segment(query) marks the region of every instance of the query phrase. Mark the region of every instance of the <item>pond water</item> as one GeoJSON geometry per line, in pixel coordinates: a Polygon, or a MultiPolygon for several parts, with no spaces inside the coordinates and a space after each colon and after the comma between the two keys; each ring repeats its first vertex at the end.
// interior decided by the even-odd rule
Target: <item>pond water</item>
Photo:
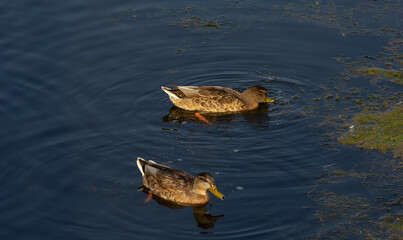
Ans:
{"type": "MultiPolygon", "coordinates": [[[[326,131],[319,125],[327,110],[318,108],[313,116],[305,109],[313,104],[314,90],[326,85],[329,79],[340,73],[344,66],[336,61],[336,57],[353,57],[377,54],[389,39],[384,36],[353,34],[349,35],[322,22],[306,21],[285,10],[293,6],[282,1],[92,1],[67,1],[6,1],[0,4],[1,47],[0,136],[1,173],[0,210],[2,214],[0,235],[2,239],[286,239],[308,238],[316,233],[332,231],[337,224],[322,225],[316,218],[312,199],[308,195],[317,182],[316,176],[332,164],[342,169],[373,159],[376,155],[349,147],[341,147],[336,150],[320,137],[326,131]],[[143,182],[135,161],[138,156],[171,166],[195,175],[201,171],[213,174],[219,190],[227,197],[224,201],[212,197],[212,204],[203,209],[213,216],[224,215],[207,225],[199,225],[192,208],[170,209],[152,201],[146,204],[147,195],[136,190],[143,182]],[[263,85],[275,101],[253,113],[211,117],[211,126],[174,108],[160,86],[169,84],[186,85],[219,85],[241,90],[253,85],[263,85]]],[[[384,23],[396,23],[396,15],[392,15],[384,23]]],[[[349,187],[360,191],[360,185],[353,184],[349,187]]],[[[371,11],[363,17],[373,18],[371,11]]],[[[304,10],[307,2],[299,3],[304,10]]]]}

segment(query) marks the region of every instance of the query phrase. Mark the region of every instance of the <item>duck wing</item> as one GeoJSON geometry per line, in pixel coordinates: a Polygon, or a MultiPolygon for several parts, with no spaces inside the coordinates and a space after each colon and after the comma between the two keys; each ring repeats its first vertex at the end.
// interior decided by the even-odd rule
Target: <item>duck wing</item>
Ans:
{"type": "Polygon", "coordinates": [[[216,86],[177,86],[177,88],[185,94],[187,98],[204,97],[216,97],[230,94],[234,94],[238,95],[239,93],[234,90],[227,88],[216,86]]]}
{"type": "Polygon", "coordinates": [[[148,180],[150,177],[158,182],[158,184],[161,188],[168,189],[179,189],[189,187],[188,184],[193,184],[194,177],[182,171],[160,164],[154,162],[150,160],[149,161],[139,158],[138,159],[138,165],[141,164],[141,171],[148,180]]]}

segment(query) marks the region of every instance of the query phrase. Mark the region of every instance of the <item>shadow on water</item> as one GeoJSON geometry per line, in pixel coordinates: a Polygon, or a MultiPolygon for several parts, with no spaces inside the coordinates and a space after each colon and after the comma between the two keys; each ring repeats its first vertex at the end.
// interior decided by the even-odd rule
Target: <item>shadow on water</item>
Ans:
{"type": "MultiPolygon", "coordinates": [[[[241,116],[253,126],[258,122],[260,126],[263,123],[268,123],[269,119],[268,112],[269,108],[267,104],[260,104],[257,109],[237,114],[232,113],[202,113],[203,117],[207,119],[211,124],[224,123],[229,123],[239,121],[241,116]]],[[[180,124],[192,123],[193,121],[194,123],[207,124],[207,123],[198,118],[195,114],[195,111],[190,111],[179,108],[175,106],[172,106],[168,114],[163,117],[162,120],[163,122],[180,124]]]]}
{"type": "MultiPolygon", "coordinates": [[[[207,204],[201,205],[185,205],[181,204],[161,198],[156,195],[152,195],[152,199],[160,205],[168,208],[175,209],[182,209],[187,207],[191,207],[193,210],[193,215],[198,227],[204,229],[209,229],[214,228],[214,223],[219,219],[225,215],[220,215],[214,216],[207,212],[206,208],[207,204]]],[[[140,191],[148,195],[149,189],[143,185],[138,188],[138,191],[140,191]]]]}

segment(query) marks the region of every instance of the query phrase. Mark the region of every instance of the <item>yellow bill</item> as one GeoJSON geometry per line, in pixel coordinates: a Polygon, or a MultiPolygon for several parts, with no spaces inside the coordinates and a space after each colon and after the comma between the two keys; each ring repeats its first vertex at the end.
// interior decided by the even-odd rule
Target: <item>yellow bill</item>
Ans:
{"type": "Polygon", "coordinates": [[[268,97],[267,97],[265,102],[270,103],[274,102],[275,100],[268,97]]]}
{"type": "Polygon", "coordinates": [[[224,199],[224,195],[218,191],[216,185],[213,185],[212,187],[208,189],[212,194],[218,198],[223,200],[224,199]]]}

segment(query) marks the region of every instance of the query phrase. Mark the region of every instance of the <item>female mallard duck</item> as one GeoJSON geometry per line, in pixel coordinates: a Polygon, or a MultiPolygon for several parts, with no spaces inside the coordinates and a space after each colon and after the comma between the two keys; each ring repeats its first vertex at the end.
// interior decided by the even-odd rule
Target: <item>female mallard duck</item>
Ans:
{"type": "Polygon", "coordinates": [[[181,204],[192,205],[203,205],[208,203],[210,198],[206,191],[208,190],[220,199],[224,199],[224,195],[217,190],[213,177],[207,173],[199,173],[196,177],[184,172],[164,165],[158,164],[153,161],[148,161],[139,157],[137,159],[137,164],[143,178],[143,185],[150,190],[150,198],[154,194],[161,198],[181,204]]]}
{"type": "Polygon", "coordinates": [[[261,86],[254,86],[247,89],[244,92],[240,93],[230,88],[226,88],[217,86],[178,86],[172,85],[177,89],[172,89],[162,86],[162,90],[166,92],[174,105],[182,109],[205,112],[235,112],[251,110],[258,108],[259,103],[267,102],[271,102],[275,101],[267,97],[267,90],[261,86]]]}

